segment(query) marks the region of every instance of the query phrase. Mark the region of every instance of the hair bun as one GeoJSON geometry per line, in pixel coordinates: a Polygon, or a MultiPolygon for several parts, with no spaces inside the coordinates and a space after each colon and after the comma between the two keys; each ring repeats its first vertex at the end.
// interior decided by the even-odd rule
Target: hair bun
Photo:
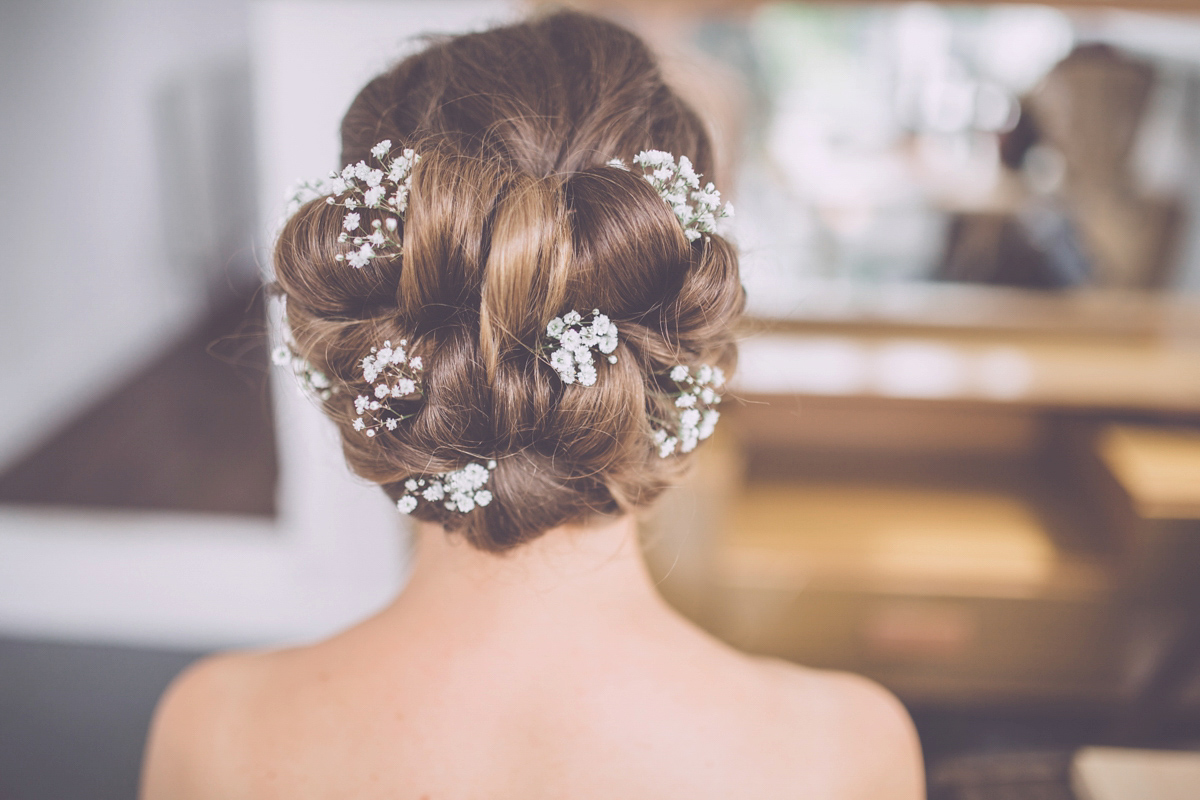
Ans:
{"type": "MultiPolygon", "coordinates": [[[[617,25],[570,12],[438,42],[368,83],[342,121],[343,160],[354,164],[385,138],[421,155],[412,170],[407,208],[395,232],[399,246],[355,269],[345,261],[344,209],[317,200],[304,205],[284,226],[273,255],[278,285],[288,304],[288,320],[297,353],[338,387],[322,404],[341,429],[346,457],[354,472],[379,484],[418,518],[441,523],[483,550],[504,551],[561,524],[630,511],[653,501],[687,464],[687,456],[662,457],[654,432],[679,413],[671,370],[679,365],[709,364],[731,371],[736,353],[731,331],[744,305],[735,250],[716,233],[690,239],[673,209],[642,175],[606,163],[655,148],[688,155],[702,173],[711,171],[711,148],[700,120],[665,85],[644,43],[617,25]],[[619,332],[615,350],[593,363],[594,381],[566,383],[546,356],[546,325],[574,308],[606,314],[619,332]],[[362,364],[372,347],[406,341],[405,358],[420,358],[420,392],[406,393],[362,364]],[[457,470],[495,460],[495,468],[471,471],[471,491],[488,502],[417,501],[413,486],[435,498],[457,470]]],[[[378,213],[366,208],[361,222],[368,226],[378,213]]]]}

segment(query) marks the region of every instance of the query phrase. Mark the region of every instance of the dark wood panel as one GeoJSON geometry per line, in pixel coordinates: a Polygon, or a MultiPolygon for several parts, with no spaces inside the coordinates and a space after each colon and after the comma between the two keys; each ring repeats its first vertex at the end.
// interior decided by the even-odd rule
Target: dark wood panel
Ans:
{"type": "Polygon", "coordinates": [[[201,512],[274,516],[278,467],[268,380],[269,356],[260,291],[238,293],[178,342],[168,343],[159,357],[0,474],[0,503],[201,512]]]}

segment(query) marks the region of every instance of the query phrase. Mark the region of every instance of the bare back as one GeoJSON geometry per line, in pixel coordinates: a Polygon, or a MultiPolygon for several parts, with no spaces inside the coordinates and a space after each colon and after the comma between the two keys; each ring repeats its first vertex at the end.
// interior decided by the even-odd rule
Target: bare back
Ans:
{"type": "Polygon", "coordinates": [[[536,798],[918,798],[922,792],[920,759],[913,730],[902,708],[887,692],[863,679],[744,656],[713,640],[658,603],[569,623],[569,601],[543,615],[475,614],[439,619],[436,611],[414,612],[403,603],[327,642],[306,648],[212,659],[191,670],[169,691],[156,722],[148,759],[144,799],[189,798],[536,798]]]}

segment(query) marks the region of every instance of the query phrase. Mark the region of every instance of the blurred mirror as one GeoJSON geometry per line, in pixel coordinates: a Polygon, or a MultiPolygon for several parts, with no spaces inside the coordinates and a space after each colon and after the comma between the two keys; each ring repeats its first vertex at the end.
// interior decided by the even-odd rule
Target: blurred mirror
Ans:
{"type": "Polygon", "coordinates": [[[667,19],[660,11],[622,10],[690,67],[679,69],[698,101],[726,121],[725,139],[737,174],[738,227],[753,311],[783,317],[833,299],[829,285],[966,284],[1030,289],[1178,293],[1200,289],[1200,221],[1196,175],[1200,162],[1200,17],[1193,15],[1015,4],[831,3],[774,2],[732,7],[695,17],[689,25],[667,19]]]}

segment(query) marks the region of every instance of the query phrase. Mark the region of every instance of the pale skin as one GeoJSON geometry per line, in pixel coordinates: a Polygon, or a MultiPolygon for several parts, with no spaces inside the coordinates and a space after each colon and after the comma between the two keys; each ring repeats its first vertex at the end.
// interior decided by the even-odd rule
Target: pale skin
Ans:
{"type": "Polygon", "coordinates": [[[432,525],[418,525],[416,562],[409,583],[389,608],[338,636],[310,647],[212,657],[187,670],[162,697],[152,728],[143,771],[142,800],[270,798],[553,799],[688,800],[742,798],[915,800],[924,796],[920,750],[913,727],[903,708],[886,690],[864,679],[744,655],[718,642],[678,615],[659,596],[638,552],[635,520],[625,517],[590,527],[557,529],[503,557],[481,553],[432,525]]]}

